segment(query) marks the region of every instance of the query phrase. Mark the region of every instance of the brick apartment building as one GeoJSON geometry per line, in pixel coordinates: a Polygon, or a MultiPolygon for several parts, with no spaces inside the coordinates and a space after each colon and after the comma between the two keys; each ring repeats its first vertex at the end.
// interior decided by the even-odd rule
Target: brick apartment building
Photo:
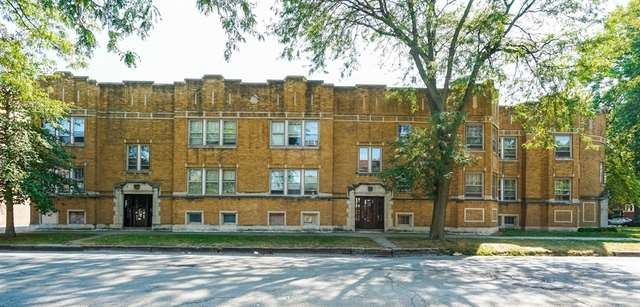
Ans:
{"type": "MultiPolygon", "coordinates": [[[[73,110],[62,130],[53,131],[75,156],[76,167],[65,173],[78,182],[78,191],[60,190],[55,201],[58,212],[43,216],[32,210],[31,224],[38,228],[106,228],[147,227],[177,231],[258,230],[342,230],[379,229],[387,231],[428,231],[431,220],[432,200],[411,192],[393,192],[384,188],[377,175],[391,155],[391,143],[415,127],[423,127],[430,117],[424,96],[418,95],[417,110],[412,111],[408,103],[385,97],[386,87],[377,85],[339,86],[293,77],[261,83],[245,83],[215,75],[168,84],[133,81],[102,83],[68,74],[50,85],[52,96],[73,104],[73,110]]],[[[557,229],[599,226],[606,217],[606,199],[602,198],[604,179],[604,148],[588,149],[586,142],[571,132],[556,134],[556,150],[525,150],[521,146],[527,138],[520,125],[512,121],[509,108],[492,105],[488,97],[475,97],[468,103],[466,124],[459,132],[477,159],[474,165],[456,170],[451,186],[446,222],[447,230],[491,233],[502,227],[557,229]]],[[[594,145],[602,145],[605,125],[604,116],[583,123],[594,145]]]]}

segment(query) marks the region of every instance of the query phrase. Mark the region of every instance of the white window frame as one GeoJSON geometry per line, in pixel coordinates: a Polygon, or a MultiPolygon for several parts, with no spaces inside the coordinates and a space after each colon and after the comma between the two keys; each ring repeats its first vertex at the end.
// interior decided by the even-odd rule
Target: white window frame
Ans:
{"type": "Polygon", "coordinates": [[[501,138],[500,136],[499,152],[499,156],[501,160],[508,161],[517,161],[518,159],[518,138],[515,136],[502,136],[501,138]],[[504,140],[507,138],[511,138],[515,140],[515,148],[514,158],[505,158],[504,152],[504,140]]]}
{"type": "Polygon", "coordinates": [[[403,228],[413,228],[414,226],[414,217],[415,217],[413,212],[397,212],[395,216],[395,223],[396,227],[403,228]],[[401,224],[399,223],[400,219],[400,216],[408,216],[410,217],[409,224],[401,224]]]}
{"type": "Polygon", "coordinates": [[[304,228],[306,228],[319,229],[321,224],[321,216],[319,211],[301,211],[300,214],[300,225],[304,228]],[[315,215],[317,218],[317,224],[311,225],[305,224],[304,221],[304,216],[306,215],[315,215]]]}
{"type": "Polygon", "coordinates": [[[238,141],[238,129],[237,120],[233,119],[205,119],[191,118],[187,120],[187,126],[188,130],[187,137],[187,143],[189,147],[194,148],[222,147],[231,148],[236,148],[238,141]],[[206,138],[207,130],[207,122],[215,122],[216,120],[218,123],[218,144],[206,144],[207,136],[206,138]],[[202,144],[191,144],[191,121],[200,121],[202,128],[202,144]],[[235,140],[234,144],[224,144],[224,122],[233,122],[235,129],[235,140]]]}
{"type": "Polygon", "coordinates": [[[472,172],[465,172],[464,176],[464,198],[467,199],[483,199],[484,191],[484,173],[482,172],[476,172],[470,171],[472,172]],[[480,175],[481,181],[480,185],[481,189],[480,195],[478,196],[467,196],[466,187],[467,189],[467,175],[480,175]]]}
{"type": "Polygon", "coordinates": [[[516,177],[501,177],[499,183],[500,184],[499,189],[499,200],[502,201],[517,201],[518,199],[518,181],[516,177]],[[504,186],[504,181],[506,180],[512,180],[515,182],[514,185],[514,199],[505,199],[504,186]]]}
{"type": "Polygon", "coordinates": [[[220,211],[219,214],[219,225],[224,226],[237,226],[238,224],[238,212],[236,211],[220,211]],[[235,223],[224,223],[224,215],[226,214],[234,214],[235,216],[235,223]]]}
{"type": "Polygon", "coordinates": [[[358,146],[357,156],[357,173],[360,174],[377,174],[383,171],[383,147],[381,146],[358,146]],[[372,155],[373,149],[379,149],[380,151],[380,171],[378,172],[373,172],[372,169],[372,161],[373,163],[372,155]],[[362,172],[360,169],[360,150],[364,148],[364,149],[367,149],[367,161],[368,163],[366,172],[362,172]]]}
{"type": "Polygon", "coordinates": [[[484,124],[482,123],[466,123],[465,126],[464,130],[465,136],[465,147],[470,150],[473,151],[483,151],[484,149],[484,141],[485,143],[484,136],[484,124]],[[468,142],[468,128],[471,127],[480,127],[481,131],[480,137],[481,139],[481,146],[480,148],[476,147],[470,147],[469,143],[468,142]]]}
{"type": "MultiPolygon", "coordinates": [[[[74,116],[68,117],[61,119],[61,121],[68,121],[70,126],[69,129],[69,142],[60,142],[61,144],[66,145],[70,145],[83,146],[86,141],[86,117],[78,116],[74,116]],[[75,142],[74,135],[75,131],[74,124],[76,119],[82,120],[83,124],[83,134],[82,136],[84,140],[83,142],[75,142]]],[[[55,128],[49,124],[45,124],[45,129],[49,130],[50,134],[51,132],[57,141],[60,134],[60,128],[55,128]]],[[[60,125],[60,121],[58,124],[60,125]]]]}
{"type": "Polygon", "coordinates": [[[151,144],[141,143],[137,144],[126,144],[126,149],[125,147],[126,153],[126,160],[125,162],[126,166],[126,171],[129,172],[149,172],[151,168],[151,144]],[[149,164],[148,169],[144,169],[144,171],[141,167],[141,150],[142,146],[147,146],[149,154],[149,164]],[[131,147],[132,146],[137,146],[136,155],[137,162],[136,163],[136,168],[134,169],[129,169],[129,147],[131,147]]]}
{"type": "Polygon", "coordinates": [[[413,129],[413,126],[409,123],[399,123],[398,125],[397,132],[398,136],[397,134],[398,139],[405,137],[409,135],[413,129]],[[402,131],[402,127],[404,126],[408,127],[408,131],[406,135],[403,136],[401,133],[402,131]]]}
{"type": "Polygon", "coordinates": [[[573,157],[573,135],[568,133],[559,133],[554,135],[554,156],[556,160],[571,160],[573,157]],[[557,143],[556,138],[563,136],[569,137],[569,157],[558,157],[557,143]]]}
{"type": "Polygon", "coordinates": [[[283,227],[287,226],[287,216],[286,211],[268,211],[267,214],[267,225],[271,227],[283,227]],[[272,214],[283,214],[283,224],[281,225],[272,225],[271,222],[270,218],[272,214]]]}
{"type": "Polygon", "coordinates": [[[84,171],[84,166],[76,166],[69,169],[61,170],[59,171],[66,171],[65,178],[73,182],[76,182],[76,186],[80,180],[76,180],[75,177],[77,168],[78,169],[82,169],[83,177],[81,182],[82,184],[82,190],[78,191],[79,190],[73,190],[71,186],[68,187],[68,192],[66,191],[62,191],[59,186],[55,188],[55,194],[66,195],[76,194],[80,194],[85,193],[85,181],[86,175],[84,171]]]}
{"type": "Polygon", "coordinates": [[[271,148],[320,148],[320,119],[275,119],[270,121],[269,126],[269,143],[271,148]],[[302,126],[301,133],[301,145],[289,145],[288,139],[289,133],[289,121],[297,121],[301,122],[302,126]],[[273,144],[272,131],[272,126],[274,122],[283,123],[284,125],[284,145],[279,145],[273,144]],[[308,122],[317,122],[317,145],[306,145],[306,136],[305,129],[308,122]]]}
{"type": "Polygon", "coordinates": [[[187,168],[186,175],[186,192],[188,196],[212,196],[237,195],[237,170],[232,168],[206,168],[208,167],[201,168],[193,167],[191,168],[187,168]],[[197,194],[191,193],[189,191],[189,182],[190,184],[189,175],[189,171],[194,170],[200,171],[201,177],[201,193],[197,194]],[[215,194],[206,194],[206,184],[207,183],[206,176],[206,172],[213,171],[217,172],[218,182],[218,192],[215,194]],[[223,186],[224,180],[223,175],[225,171],[235,171],[235,186],[234,193],[223,193],[223,186]]]}
{"type": "Polygon", "coordinates": [[[204,214],[203,210],[189,210],[185,211],[185,225],[204,225],[204,214]],[[193,214],[191,213],[197,213],[201,215],[201,222],[199,223],[193,223],[189,222],[189,214],[193,214]]]}
{"type": "Polygon", "coordinates": [[[313,168],[306,169],[288,168],[274,168],[269,170],[269,194],[275,196],[286,196],[309,197],[317,196],[320,192],[320,173],[319,169],[313,168]],[[300,194],[288,194],[288,171],[299,171],[301,175],[300,182],[300,194]],[[282,194],[271,194],[272,180],[272,173],[276,171],[284,172],[284,190],[282,194]],[[305,194],[305,176],[307,171],[316,171],[317,175],[317,194],[305,194]]]}
{"type": "Polygon", "coordinates": [[[499,228],[519,228],[519,215],[517,214],[499,214],[498,216],[499,225],[498,223],[499,228]],[[505,221],[505,217],[513,217],[514,219],[514,224],[511,224],[507,225],[503,222],[505,221]]]}
{"type": "Polygon", "coordinates": [[[87,224],[86,220],[87,216],[86,215],[86,211],[83,209],[68,209],[67,212],[67,225],[83,225],[87,224]],[[81,224],[71,224],[70,221],[70,216],[72,212],[77,213],[77,212],[81,212],[83,215],[83,223],[81,224]]]}
{"type": "Polygon", "coordinates": [[[572,178],[568,177],[556,177],[558,178],[554,178],[553,184],[554,183],[553,189],[554,193],[553,197],[554,201],[559,202],[571,202],[572,198],[572,178]],[[567,180],[569,183],[569,199],[565,200],[558,199],[557,186],[558,181],[562,181],[560,180],[567,180]]]}

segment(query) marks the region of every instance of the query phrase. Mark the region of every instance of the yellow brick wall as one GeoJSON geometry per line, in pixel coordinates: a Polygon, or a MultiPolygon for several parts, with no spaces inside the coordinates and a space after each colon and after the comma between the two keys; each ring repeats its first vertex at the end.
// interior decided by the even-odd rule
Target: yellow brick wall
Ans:
{"type": "MultiPolygon", "coordinates": [[[[114,186],[123,182],[142,181],[160,185],[160,219],[162,224],[183,224],[185,210],[203,210],[206,224],[217,225],[220,210],[239,211],[239,225],[266,225],[267,211],[286,211],[288,225],[300,225],[300,211],[320,211],[322,226],[344,226],[348,224],[347,190],[354,184],[381,181],[378,177],[357,174],[358,146],[379,146],[383,148],[383,167],[389,163],[399,123],[409,123],[416,127],[427,127],[429,119],[429,104],[423,91],[419,90],[415,104],[388,98],[385,86],[373,85],[342,87],[297,77],[289,77],[264,83],[244,83],[238,80],[228,80],[216,75],[208,75],[200,79],[189,79],[171,84],[156,84],[149,82],[98,83],[88,78],[68,76],[51,84],[51,96],[61,99],[64,88],[64,100],[74,105],[73,115],[86,116],[85,146],[68,147],[76,156],[76,164],[84,166],[86,191],[93,197],[61,198],[56,200],[57,208],[64,211],[73,206],[87,210],[87,221],[96,224],[113,224],[114,186]],[[186,197],[186,176],[188,167],[234,168],[237,173],[237,196],[211,197],[186,197]],[[269,196],[269,170],[275,168],[310,168],[319,170],[319,192],[325,196],[318,198],[301,198],[269,196]],[[189,148],[188,143],[188,120],[192,118],[230,118],[237,122],[237,145],[230,148],[189,148]],[[314,119],[320,122],[320,146],[316,148],[270,148],[270,122],[275,119],[314,119]],[[151,144],[151,166],[149,172],[139,173],[126,171],[126,144],[151,144]],[[252,102],[253,95],[258,97],[257,103],[252,102]]],[[[526,141],[526,135],[519,125],[510,119],[510,109],[493,105],[488,97],[478,97],[471,100],[465,108],[468,122],[482,123],[484,130],[484,149],[473,153],[475,160],[473,164],[455,170],[451,183],[446,226],[460,228],[496,227],[496,213],[516,213],[526,217],[526,226],[556,227],[554,220],[554,208],[572,208],[574,227],[579,216],[577,205],[556,205],[547,203],[553,196],[553,177],[564,176],[572,178],[574,199],[596,199],[602,190],[597,171],[605,152],[586,148],[585,142],[574,135],[574,159],[567,161],[555,161],[552,151],[518,149],[518,159],[514,162],[500,162],[492,147],[492,130],[495,125],[501,135],[515,131],[520,145],[526,141]],[[493,174],[518,178],[518,199],[515,204],[498,203],[492,196],[493,174]],[[464,172],[482,172],[484,176],[484,194],[482,200],[464,200],[464,172]]],[[[428,227],[431,222],[432,201],[422,195],[397,193],[389,212],[395,219],[395,212],[413,212],[415,227],[428,227]]],[[[594,144],[601,144],[604,128],[604,117],[595,118],[590,133],[594,135],[594,144]]],[[[464,127],[460,127],[460,138],[464,140],[464,127]]],[[[62,214],[60,223],[67,223],[62,214]]]]}

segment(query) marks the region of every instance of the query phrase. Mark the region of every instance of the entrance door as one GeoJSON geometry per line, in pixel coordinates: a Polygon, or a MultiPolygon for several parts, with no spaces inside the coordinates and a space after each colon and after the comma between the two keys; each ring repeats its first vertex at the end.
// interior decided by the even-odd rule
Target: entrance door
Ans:
{"type": "Polygon", "coordinates": [[[356,197],[355,214],[355,227],[358,229],[384,229],[384,197],[356,197]]]}
{"type": "Polygon", "coordinates": [[[152,195],[147,195],[125,194],[124,197],[124,227],[151,227],[152,221],[152,195]]]}

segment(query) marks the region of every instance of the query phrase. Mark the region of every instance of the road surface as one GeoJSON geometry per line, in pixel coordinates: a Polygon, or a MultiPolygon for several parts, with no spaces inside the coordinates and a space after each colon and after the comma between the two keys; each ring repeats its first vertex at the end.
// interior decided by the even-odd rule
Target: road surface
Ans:
{"type": "Polygon", "coordinates": [[[640,306],[640,258],[588,257],[422,257],[382,258],[295,255],[277,256],[156,254],[95,252],[91,253],[52,253],[2,252],[0,256],[0,305],[12,306],[35,305],[59,306],[100,305],[120,306],[159,305],[209,306],[214,305],[244,306],[325,305],[333,306],[358,305],[416,306],[435,305],[485,306],[490,305],[509,306],[538,305],[640,306]]]}

